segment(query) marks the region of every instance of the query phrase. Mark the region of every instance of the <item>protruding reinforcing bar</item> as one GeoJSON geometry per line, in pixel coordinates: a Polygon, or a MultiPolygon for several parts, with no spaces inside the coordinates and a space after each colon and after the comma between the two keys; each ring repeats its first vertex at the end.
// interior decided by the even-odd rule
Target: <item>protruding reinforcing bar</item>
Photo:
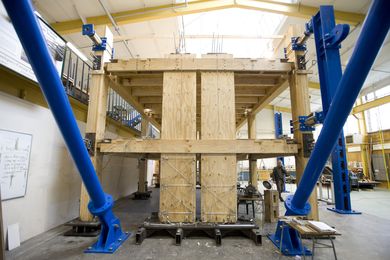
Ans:
{"type": "MultiPolygon", "coordinates": [[[[372,65],[389,30],[390,24],[390,16],[387,14],[390,9],[390,1],[386,0],[374,0],[368,12],[355,47],[350,60],[340,81],[326,116],[323,127],[310,158],[301,179],[295,194],[286,200],[285,205],[287,210],[285,215],[306,215],[310,212],[310,207],[307,201],[315,186],[328,158],[331,153],[348,116],[369,72],[372,65]]],[[[282,234],[281,230],[282,223],[278,222],[276,233],[269,237],[277,247],[280,247],[282,253],[288,255],[301,255],[304,251],[301,244],[299,243],[297,231],[289,228],[284,228],[282,234]]],[[[304,254],[311,254],[306,249],[304,254]]]]}
{"type": "Polygon", "coordinates": [[[122,232],[120,221],[112,212],[113,200],[111,196],[104,193],[94,168],[91,161],[75,119],[68,99],[59,76],[47,47],[44,37],[38,23],[31,4],[29,0],[2,0],[31,65],[41,87],[43,93],[64,139],[68,149],[75,163],[90,197],[91,201],[88,207],[92,214],[98,216],[102,224],[102,228],[100,236],[97,242],[85,252],[104,253],[113,253],[131,234],[122,232]]]}

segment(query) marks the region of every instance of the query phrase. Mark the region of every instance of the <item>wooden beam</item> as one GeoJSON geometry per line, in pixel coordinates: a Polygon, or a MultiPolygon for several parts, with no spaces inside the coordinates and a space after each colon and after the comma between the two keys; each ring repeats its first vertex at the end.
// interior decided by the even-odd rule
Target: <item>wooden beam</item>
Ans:
{"type": "Polygon", "coordinates": [[[366,103],[355,106],[352,111],[352,114],[356,114],[374,108],[385,104],[390,103],[390,95],[387,96],[373,100],[374,101],[366,102],[366,103]]]}
{"type": "Polygon", "coordinates": [[[105,76],[109,78],[110,82],[110,87],[116,92],[127,102],[131,105],[144,117],[149,118],[150,122],[151,123],[160,131],[161,127],[159,123],[153,118],[147,116],[144,112],[144,108],[127,90],[122,86],[118,83],[116,82],[115,77],[111,76],[105,76]]]}
{"type": "Polygon", "coordinates": [[[135,87],[131,87],[131,95],[134,97],[146,96],[151,97],[161,97],[162,95],[162,86],[133,86],[135,87]]]}
{"type": "MultiPolygon", "coordinates": [[[[174,3],[117,12],[111,14],[118,25],[135,23],[180,16],[189,14],[205,12],[230,8],[238,8],[270,12],[289,16],[302,18],[306,20],[309,19],[318,12],[318,7],[310,6],[299,4],[291,4],[271,1],[249,0],[195,0],[184,3],[174,3]]],[[[76,19],[52,23],[51,25],[58,33],[65,34],[81,32],[81,28],[83,23],[80,19],[76,19]]],[[[337,23],[347,23],[354,25],[362,23],[365,17],[364,14],[340,11],[335,10],[335,15],[337,23]]],[[[111,26],[111,22],[108,16],[104,15],[87,17],[87,23],[91,23],[96,26],[103,25],[111,26]]]]}
{"type": "Polygon", "coordinates": [[[147,153],[159,153],[184,154],[191,153],[228,154],[269,154],[292,155],[297,153],[297,144],[288,144],[285,140],[277,139],[256,139],[220,140],[169,140],[155,139],[151,140],[145,139],[118,139],[112,141],[109,143],[100,143],[98,146],[101,153],[136,153],[140,154],[147,153]]]}
{"type": "Polygon", "coordinates": [[[259,102],[259,98],[258,97],[252,96],[247,97],[239,96],[236,95],[235,102],[237,104],[257,104],[259,102]]]}
{"type": "Polygon", "coordinates": [[[263,97],[267,95],[266,89],[262,88],[252,87],[236,87],[235,90],[235,94],[236,96],[247,97],[263,97]]]}
{"type": "Polygon", "coordinates": [[[107,63],[106,68],[107,72],[115,74],[115,73],[130,72],[142,72],[147,71],[151,72],[170,71],[248,71],[271,72],[291,72],[291,63],[282,62],[278,60],[262,59],[245,59],[223,58],[210,58],[204,57],[202,58],[163,58],[141,59],[118,60],[116,63],[107,63]]]}
{"type": "Polygon", "coordinates": [[[139,97],[138,99],[139,103],[144,104],[162,104],[162,97],[152,96],[148,96],[144,97],[139,97]]]}
{"type": "MultiPolygon", "coordinates": [[[[267,107],[267,105],[284,91],[288,88],[289,84],[288,80],[284,80],[282,83],[270,89],[266,92],[267,95],[261,99],[261,101],[255,107],[251,112],[255,116],[258,112],[267,107]]],[[[245,123],[247,119],[245,118],[240,121],[237,126],[237,129],[241,128],[245,123]]]]}

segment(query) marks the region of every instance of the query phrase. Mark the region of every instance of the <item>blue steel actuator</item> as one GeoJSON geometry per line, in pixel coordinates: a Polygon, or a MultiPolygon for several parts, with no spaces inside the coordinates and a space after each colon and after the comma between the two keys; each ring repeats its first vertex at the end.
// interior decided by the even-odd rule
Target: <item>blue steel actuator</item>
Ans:
{"type": "Polygon", "coordinates": [[[91,200],[88,207],[92,214],[99,217],[102,225],[102,229],[98,241],[89,248],[86,252],[93,253],[112,253],[128,238],[130,234],[122,231],[119,219],[114,215],[112,210],[113,204],[113,198],[109,195],[104,193],[84,143],[72,111],[69,101],[49,52],[41,30],[39,26],[31,4],[29,0],[3,0],[4,5],[12,22],[16,32],[37,78],[43,93],[64,139],[68,149],[74,161],[91,200]]]}
{"type": "MultiPolygon", "coordinates": [[[[307,215],[310,211],[310,206],[307,201],[314,188],[330,154],[334,148],[349,114],[379,51],[385,39],[390,27],[390,16],[387,14],[390,9],[390,1],[386,0],[374,0],[372,3],[364,22],[353,52],[344,73],[341,78],[335,91],[334,95],[329,95],[332,99],[324,120],[323,127],[306,167],[296,191],[294,195],[288,197],[285,202],[286,211],[286,215],[307,215]]],[[[288,227],[282,229],[283,223],[279,222],[275,233],[269,237],[274,244],[278,247],[283,254],[288,255],[295,255],[310,254],[310,251],[302,247],[297,231],[288,227]]],[[[327,44],[337,40],[338,35],[330,35],[330,41],[323,41],[320,50],[327,47],[327,44]]],[[[312,18],[316,19],[321,15],[321,11],[312,18]]],[[[333,30],[333,33],[340,34],[341,30],[333,30]]],[[[329,17],[323,17],[323,19],[329,19],[329,17]]]]}

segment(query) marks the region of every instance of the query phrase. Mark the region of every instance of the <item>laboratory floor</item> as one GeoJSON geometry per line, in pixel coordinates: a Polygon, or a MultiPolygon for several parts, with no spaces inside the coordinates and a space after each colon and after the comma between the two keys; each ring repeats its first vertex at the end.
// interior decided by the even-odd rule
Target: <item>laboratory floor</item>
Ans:
{"type": "MultiPolygon", "coordinates": [[[[223,238],[221,246],[217,247],[213,239],[202,237],[193,237],[184,239],[181,246],[175,246],[174,239],[167,237],[156,237],[148,238],[140,245],[136,245],[134,235],[127,240],[120,249],[116,251],[114,255],[84,254],[83,250],[94,242],[97,238],[64,237],[62,233],[70,228],[61,226],[24,242],[20,247],[10,252],[6,252],[6,259],[149,259],[192,259],[196,260],[205,259],[301,259],[297,257],[288,257],[281,255],[269,239],[265,236],[275,230],[276,223],[266,223],[262,231],[264,236],[262,246],[257,246],[249,239],[238,237],[223,238]]],[[[336,228],[343,235],[336,238],[335,242],[338,259],[370,259],[374,260],[389,259],[390,251],[390,192],[386,190],[374,189],[376,190],[354,191],[351,194],[353,209],[363,212],[361,215],[339,215],[327,210],[327,204],[320,201],[320,220],[336,228]]],[[[124,229],[134,233],[146,217],[152,212],[158,211],[159,189],[153,189],[152,198],[146,201],[124,198],[118,201],[114,209],[116,215],[120,218],[124,229]]],[[[332,249],[317,249],[315,259],[333,259],[332,249]]],[[[284,214],[284,207],[281,203],[280,212],[284,214]]],[[[240,215],[245,214],[245,209],[241,208],[240,215]]],[[[296,188],[291,186],[286,188],[291,191],[296,188]]],[[[311,245],[310,241],[303,242],[309,246],[311,245]]],[[[260,223],[261,214],[256,221],[260,223]]],[[[292,193],[283,194],[284,198],[292,193]]]]}

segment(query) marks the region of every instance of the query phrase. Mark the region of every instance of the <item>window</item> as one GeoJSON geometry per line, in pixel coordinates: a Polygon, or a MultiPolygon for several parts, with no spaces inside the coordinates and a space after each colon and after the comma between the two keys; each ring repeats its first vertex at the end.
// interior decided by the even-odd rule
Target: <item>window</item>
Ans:
{"type": "Polygon", "coordinates": [[[224,53],[233,54],[234,57],[241,58],[258,58],[263,57],[270,58],[273,54],[273,43],[279,43],[283,38],[275,34],[285,19],[285,15],[243,9],[233,8],[203,13],[186,15],[177,19],[181,28],[181,35],[184,35],[185,44],[181,43],[181,52],[194,53],[198,55],[210,53],[224,53]]]}
{"type": "Polygon", "coordinates": [[[368,110],[363,113],[365,113],[366,121],[367,132],[374,132],[382,130],[390,129],[390,122],[389,118],[390,110],[390,103],[385,104],[368,110]]]}

